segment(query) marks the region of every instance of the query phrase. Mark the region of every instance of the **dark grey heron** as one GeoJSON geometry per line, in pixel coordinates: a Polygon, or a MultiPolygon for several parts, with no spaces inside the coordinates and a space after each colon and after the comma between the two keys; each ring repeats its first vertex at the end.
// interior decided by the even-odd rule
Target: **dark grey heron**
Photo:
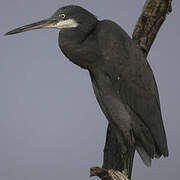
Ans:
{"type": "Polygon", "coordinates": [[[130,180],[132,168],[134,153],[136,149],[145,165],[150,167],[152,158],[158,158],[163,155],[164,157],[168,156],[168,150],[166,136],[162,120],[158,90],[152,71],[146,59],[138,48],[135,43],[121,27],[115,23],[109,20],[104,20],[100,21],[91,13],[79,6],[70,5],[58,9],[52,17],[38,22],[15,29],[5,34],[5,35],[9,35],[31,30],[43,28],[54,28],[61,29],[59,36],[59,47],[65,55],[70,61],[84,69],[88,70],[91,78],[93,87],[97,100],[109,123],[110,130],[116,135],[118,142],[120,151],[120,155],[122,158],[120,171],[126,173],[130,180]]]}

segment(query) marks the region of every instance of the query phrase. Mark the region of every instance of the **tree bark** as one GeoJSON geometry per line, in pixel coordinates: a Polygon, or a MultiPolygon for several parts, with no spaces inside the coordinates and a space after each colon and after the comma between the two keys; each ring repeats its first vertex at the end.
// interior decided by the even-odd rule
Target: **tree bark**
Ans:
{"type": "Polygon", "coordinates": [[[172,5],[171,7],[172,0],[147,0],[145,3],[143,10],[135,26],[134,31],[132,36],[133,40],[135,40],[140,47],[143,53],[144,53],[146,57],[148,53],[160,28],[162,24],[165,20],[168,13],[169,14],[172,10],[172,5]]]}
{"type": "MultiPolygon", "coordinates": [[[[136,23],[133,34],[132,33],[132,38],[137,44],[142,51],[145,56],[147,56],[152,45],[161,26],[165,20],[168,13],[169,14],[172,10],[172,0],[146,0],[141,14],[136,23]]],[[[110,127],[108,127],[106,139],[106,142],[104,150],[104,158],[103,167],[106,167],[106,169],[99,168],[97,167],[91,168],[90,172],[90,176],[97,176],[103,180],[128,180],[128,178],[118,171],[116,170],[121,169],[121,167],[120,152],[118,142],[115,135],[114,135],[112,131],[110,131],[110,127]]]]}
{"type": "Polygon", "coordinates": [[[96,167],[94,167],[90,169],[90,177],[95,176],[97,176],[103,180],[128,180],[128,178],[123,174],[119,171],[111,170],[113,169],[107,170],[102,168],[96,167]]]}

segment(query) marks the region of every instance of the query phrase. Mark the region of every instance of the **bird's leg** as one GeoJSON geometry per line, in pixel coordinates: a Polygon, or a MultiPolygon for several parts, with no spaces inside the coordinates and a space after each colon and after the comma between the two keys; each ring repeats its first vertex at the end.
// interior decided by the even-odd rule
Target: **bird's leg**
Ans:
{"type": "Polygon", "coordinates": [[[126,153],[122,153],[123,164],[123,168],[122,173],[124,176],[128,178],[127,164],[127,151],[126,153]]]}
{"type": "Polygon", "coordinates": [[[127,170],[127,168],[125,168],[122,172],[123,175],[127,177],[128,177],[127,170]]]}

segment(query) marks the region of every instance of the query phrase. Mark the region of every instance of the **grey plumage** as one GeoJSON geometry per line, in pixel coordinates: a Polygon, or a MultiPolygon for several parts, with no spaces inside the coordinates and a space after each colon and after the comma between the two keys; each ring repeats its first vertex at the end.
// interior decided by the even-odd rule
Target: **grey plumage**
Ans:
{"type": "Polygon", "coordinates": [[[145,165],[150,167],[151,163],[151,159],[160,157],[161,155],[168,156],[168,150],[166,136],[162,120],[158,90],[152,71],[146,59],[143,55],[141,51],[133,41],[121,27],[112,21],[106,20],[98,21],[96,17],[86,10],[78,6],[65,6],[67,7],[60,8],[52,17],[47,20],[36,23],[16,29],[5,34],[8,35],[26,31],[32,29],[56,27],[57,29],[61,25],[62,29],[59,34],[59,47],[68,59],[77,65],[89,71],[93,86],[94,92],[101,108],[109,122],[107,138],[109,138],[109,134],[113,134],[118,142],[120,150],[117,152],[120,159],[120,163],[117,167],[113,167],[109,164],[104,164],[105,169],[106,168],[116,168],[122,171],[127,170],[128,177],[131,178],[131,174],[135,149],[139,153],[145,165]]]}

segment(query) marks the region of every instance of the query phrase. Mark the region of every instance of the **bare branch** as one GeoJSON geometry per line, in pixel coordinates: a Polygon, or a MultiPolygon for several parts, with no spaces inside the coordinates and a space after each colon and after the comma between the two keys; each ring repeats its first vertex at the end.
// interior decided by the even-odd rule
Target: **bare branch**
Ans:
{"type": "Polygon", "coordinates": [[[90,169],[90,177],[95,176],[97,176],[103,180],[128,180],[128,179],[125,175],[118,171],[115,171],[111,169],[112,170],[108,170],[101,168],[98,167],[94,167],[90,169]]]}
{"type": "Polygon", "coordinates": [[[132,37],[137,43],[140,47],[145,55],[147,56],[148,53],[157,34],[163,22],[165,21],[167,14],[171,12],[172,10],[172,5],[171,7],[172,0],[147,0],[145,3],[142,13],[138,19],[132,37]]]}

